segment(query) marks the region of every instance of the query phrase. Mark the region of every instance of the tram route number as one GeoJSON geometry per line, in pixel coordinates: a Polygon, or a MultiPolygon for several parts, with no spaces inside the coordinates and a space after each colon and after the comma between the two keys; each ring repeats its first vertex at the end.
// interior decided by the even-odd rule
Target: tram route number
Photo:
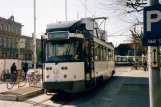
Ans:
{"type": "Polygon", "coordinates": [[[148,43],[152,44],[155,43],[153,44],[157,43],[161,43],[161,39],[148,39],[148,43]]]}

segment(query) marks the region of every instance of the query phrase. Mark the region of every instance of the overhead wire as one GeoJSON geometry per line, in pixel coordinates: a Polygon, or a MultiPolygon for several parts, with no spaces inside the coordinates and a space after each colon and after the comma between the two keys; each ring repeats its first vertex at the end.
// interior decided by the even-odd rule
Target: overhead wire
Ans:
{"type": "Polygon", "coordinates": [[[94,17],[95,15],[86,7],[88,6],[84,6],[86,5],[80,0],[77,0],[90,12],[94,17]]]}
{"type": "Polygon", "coordinates": [[[125,28],[115,32],[110,34],[111,35],[115,34],[128,29],[132,27],[132,25],[129,26],[125,28]]]}

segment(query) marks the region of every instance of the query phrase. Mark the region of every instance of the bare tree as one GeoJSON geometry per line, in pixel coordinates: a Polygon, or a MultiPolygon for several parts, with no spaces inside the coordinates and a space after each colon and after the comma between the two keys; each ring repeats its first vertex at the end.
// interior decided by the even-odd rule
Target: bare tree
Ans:
{"type": "Polygon", "coordinates": [[[140,53],[143,52],[144,52],[145,54],[146,48],[142,46],[142,41],[143,33],[141,32],[137,32],[135,28],[132,30],[130,30],[132,37],[132,46],[130,47],[134,47],[135,44],[135,46],[139,53],[140,51],[140,53]]]}
{"type": "Polygon", "coordinates": [[[101,7],[101,8],[107,10],[107,11],[111,11],[111,15],[109,17],[115,18],[119,20],[120,22],[120,20],[128,23],[132,23],[132,24],[140,22],[142,19],[142,12],[143,8],[146,4],[146,3],[142,1],[144,0],[93,0],[102,6],[101,7]]]}

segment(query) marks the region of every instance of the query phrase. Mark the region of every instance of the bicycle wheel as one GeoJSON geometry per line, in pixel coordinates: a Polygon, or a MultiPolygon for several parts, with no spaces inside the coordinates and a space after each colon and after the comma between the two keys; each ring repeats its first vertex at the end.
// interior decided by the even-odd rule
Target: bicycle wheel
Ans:
{"type": "Polygon", "coordinates": [[[8,79],[7,82],[7,88],[8,90],[12,89],[15,83],[13,80],[14,79],[8,79]]]}
{"type": "Polygon", "coordinates": [[[27,81],[27,79],[23,77],[21,77],[19,81],[19,86],[22,87],[26,85],[27,81]]]}
{"type": "Polygon", "coordinates": [[[32,87],[36,85],[35,82],[36,81],[34,77],[32,76],[34,75],[30,76],[29,76],[28,80],[30,88],[31,87],[32,87]]]}

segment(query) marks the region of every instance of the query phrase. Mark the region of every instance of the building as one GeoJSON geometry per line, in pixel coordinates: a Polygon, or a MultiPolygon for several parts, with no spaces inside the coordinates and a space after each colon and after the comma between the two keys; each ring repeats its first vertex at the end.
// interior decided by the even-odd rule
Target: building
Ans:
{"type": "MultiPolygon", "coordinates": [[[[32,60],[33,46],[32,47],[33,43],[33,38],[28,36],[23,35],[21,34],[21,30],[23,26],[22,24],[14,21],[14,16],[11,16],[11,17],[7,19],[0,17],[0,58],[3,59],[17,59],[18,57],[18,50],[17,46],[19,38],[20,39],[25,39],[25,47],[24,49],[20,49],[20,59],[23,60],[32,60]]],[[[39,56],[40,56],[41,44],[41,40],[39,39],[37,39],[37,52],[38,56],[39,56]]],[[[38,61],[39,60],[41,59],[38,57],[38,61]]]]}
{"type": "MultiPolygon", "coordinates": [[[[122,44],[121,44],[117,47],[115,49],[115,55],[126,56],[134,56],[134,48],[132,43],[124,43],[122,44]]],[[[144,53],[143,52],[138,50],[139,49],[135,49],[136,55],[136,56],[140,56],[144,53]]]]}

